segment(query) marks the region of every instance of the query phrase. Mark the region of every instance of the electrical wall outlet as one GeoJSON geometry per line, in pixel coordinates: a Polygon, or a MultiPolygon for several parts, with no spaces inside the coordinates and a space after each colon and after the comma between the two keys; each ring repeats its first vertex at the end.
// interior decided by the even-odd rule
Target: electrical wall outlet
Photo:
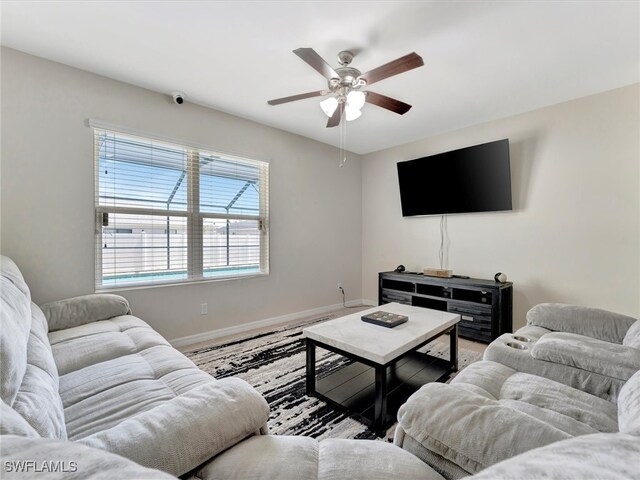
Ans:
{"type": "Polygon", "coordinates": [[[337,284],[337,288],[339,291],[342,287],[342,284],[343,283],[339,282],[337,284]]]}
{"type": "Polygon", "coordinates": [[[206,303],[202,303],[201,306],[201,315],[206,315],[208,312],[208,304],[206,303]]]}

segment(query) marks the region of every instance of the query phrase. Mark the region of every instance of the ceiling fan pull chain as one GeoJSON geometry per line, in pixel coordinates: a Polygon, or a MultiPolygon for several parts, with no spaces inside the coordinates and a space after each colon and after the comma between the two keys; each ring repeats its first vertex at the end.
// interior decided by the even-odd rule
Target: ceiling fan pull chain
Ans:
{"type": "Polygon", "coordinates": [[[343,120],[340,125],[340,144],[339,155],[340,157],[338,166],[341,168],[344,166],[347,160],[346,155],[346,124],[347,122],[343,120]]]}

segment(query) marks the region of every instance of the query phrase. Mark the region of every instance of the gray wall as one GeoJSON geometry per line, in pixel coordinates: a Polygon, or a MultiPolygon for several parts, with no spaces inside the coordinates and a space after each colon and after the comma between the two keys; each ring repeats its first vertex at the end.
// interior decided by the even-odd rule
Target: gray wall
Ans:
{"type": "Polygon", "coordinates": [[[269,277],[123,291],[137,314],[170,339],[339,303],[341,299],[335,284],[342,282],[349,299],[361,299],[361,161],[355,154],[344,168],[338,168],[338,150],[327,145],[194,104],[174,105],[167,96],[8,49],[2,49],[1,251],[16,260],[30,286],[34,301],[40,303],[94,291],[94,184],[92,131],[84,123],[91,118],[184,141],[210,146],[214,150],[270,161],[270,270],[269,277]],[[200,315],[200,303],[208,303],[208,315],[200,315]]]}
{"type": "MultiPolygon", "coordinates": [[[[514,326],[524,326],[526,311],[539,302],[563,302],[595,306],[637,316],[640,312],[640,85],[631,86],[483,124],[363,156],[363,296],[367,299],[377,299],[377,272],[392,269],[401,263],[411,270],[439,265],[438,252],[440,244],[439,217],[402,218],[395,162],[504,138],[510,138],[510,145],[514,212],[451,215],[447,217],[449,243],[448,266],[458,274],[490,279],[498,271],[505,272],[514,283],[514,326]]],[[[424,188],[428,189],[438,179],[425,179],[424,188]]]]}

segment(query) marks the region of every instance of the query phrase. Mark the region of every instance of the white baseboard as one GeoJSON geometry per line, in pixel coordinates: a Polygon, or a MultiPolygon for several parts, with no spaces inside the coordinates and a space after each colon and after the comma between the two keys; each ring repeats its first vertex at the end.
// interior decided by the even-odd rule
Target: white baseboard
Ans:
{"type": "MultiPolygon", "coordinates": [[[[174,347],[179,347],[213,340],[246,332],[257,329],[290,322],[314,315],[319,315],[340,309],[343,304],[335,304],[284,315],[246,323],[240,325],[213,330],[198,334],[181,337],[169,340],[170,344],[174,347]]],[[[355,300],[346,302],[347,306],[369,305],[366,300],[355,300]]]]}
{"type": "Polygon", "coordinates": [[[378,302],[375,300],[366,299],[362,299],[362,305],[371,306],[378,306],[378,302]]]}

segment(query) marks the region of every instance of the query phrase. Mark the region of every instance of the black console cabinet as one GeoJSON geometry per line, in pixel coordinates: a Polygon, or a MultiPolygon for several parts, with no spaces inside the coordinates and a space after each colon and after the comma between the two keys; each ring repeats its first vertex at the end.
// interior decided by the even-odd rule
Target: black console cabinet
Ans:
{"type": "Polygon", "coordinates": [[[512,331],[512,296],[513,288],[511,282],[501,283],[491,280],[431,277],[412,273],[382,272],[379,276],[378,305],[394,302],[460,314],[461,318],[458,331],[460,336],[488,343],[502,334],[512,331]]]}

